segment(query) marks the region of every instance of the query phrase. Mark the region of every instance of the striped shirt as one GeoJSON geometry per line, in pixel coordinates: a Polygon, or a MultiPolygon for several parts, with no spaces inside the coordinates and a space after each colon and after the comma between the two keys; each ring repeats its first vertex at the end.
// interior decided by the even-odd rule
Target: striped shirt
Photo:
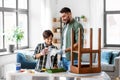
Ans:
{"type": "MultiPolygon", "coordinates": [[[[37,64],[35,68],[36,71],[40,71],[42,68],[46,68],[47,55],[43,55],[45,56],[42,56],[38,59],[37,64]]],[[[46,47],[48,46],[44,43],[39,43],[35,49],[34,54],[34,55],[38,54],[46,47]]],[[[53,66],[56,65],[57,65],[57,54],[54,59],[53,66]]],[[[49,46],[49,47],[57,49],[57,47],[51,44],[51,46],[49,46]]],[[[35,59],[36,59],[36,58],[35,57],[35,59]]]]}

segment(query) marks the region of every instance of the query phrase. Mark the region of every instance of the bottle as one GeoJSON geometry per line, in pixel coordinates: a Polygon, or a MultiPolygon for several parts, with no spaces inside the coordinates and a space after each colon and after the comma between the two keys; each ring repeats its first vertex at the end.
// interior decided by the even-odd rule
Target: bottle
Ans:
{"type": "Polygon", "coordinates": [[[21,68],[21,63],[16,63],[16,71],[19,72],[20,72],[21,68]]]}

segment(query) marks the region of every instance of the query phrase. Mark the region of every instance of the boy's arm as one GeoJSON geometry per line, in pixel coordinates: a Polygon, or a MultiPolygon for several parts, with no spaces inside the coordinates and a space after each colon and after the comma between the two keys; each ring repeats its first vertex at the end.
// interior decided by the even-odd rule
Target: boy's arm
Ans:
{"type": "Polygon", "coordinates": [[[42,46],[41,42],[40,45],[39,43],[35,49],[34,54],[34,58],[37,59],[41,57],[42,55],[43,57],[43,52],[41,48],[41,44],[42,46]]]}

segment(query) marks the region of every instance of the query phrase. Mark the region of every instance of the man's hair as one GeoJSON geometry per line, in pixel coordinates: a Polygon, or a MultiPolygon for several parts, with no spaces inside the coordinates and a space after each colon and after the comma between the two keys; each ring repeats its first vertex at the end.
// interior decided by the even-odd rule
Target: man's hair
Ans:
{"type": "Polygon", "coordinates": [[[43,33],[43,37],[44,39],[48,38],[52,35],[53,38],[53,33],[49,30],[45,30],[43,33]]]}
{"type": "Polygon", "coordinates": [[[71,14],[71,9],[67,7],[65,7],[61,9],[60,12],[61,13],[66,13],[70,12],[71,14]]]}

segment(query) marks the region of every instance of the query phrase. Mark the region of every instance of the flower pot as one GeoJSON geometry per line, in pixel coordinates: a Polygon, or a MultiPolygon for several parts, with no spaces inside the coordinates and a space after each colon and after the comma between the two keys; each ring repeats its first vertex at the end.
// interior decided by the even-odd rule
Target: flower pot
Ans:
{"type": "Polygon", "coordinates": [[[10,53],[14,53],[15,47],[15,45],[11,44],[10,43],[8,50],[10,53]]]}

